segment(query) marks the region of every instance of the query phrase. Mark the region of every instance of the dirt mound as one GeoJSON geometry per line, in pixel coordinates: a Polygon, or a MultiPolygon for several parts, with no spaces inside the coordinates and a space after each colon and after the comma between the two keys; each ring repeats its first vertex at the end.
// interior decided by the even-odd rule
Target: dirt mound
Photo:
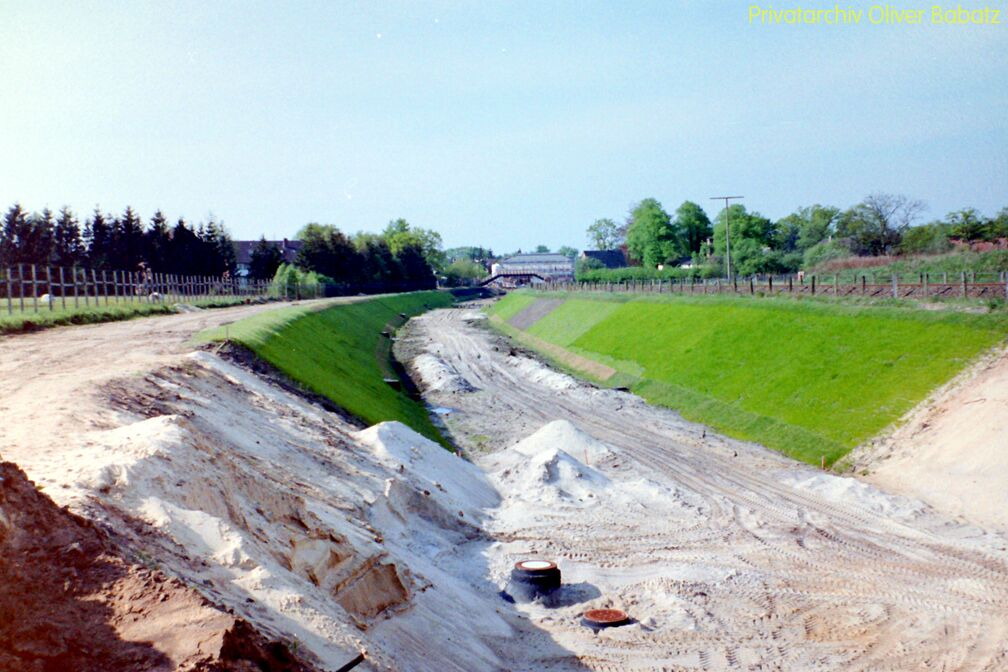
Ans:
{"type": "Polygon", "coordinates": [[[317,669],[299,661],[282,643],[270,641],[245,622],[214,607],[195,591],[160,572],[127,559],[116,543],[89,521],[58,507],[50,498],[39,492],[14,463],[0,463],[0,670],[192,670],[224,672],[264,669],[298,672],[317,669]]]}
{"type": "Polygon", "coordinates": [[[981,526],[1008,532],[1008,439],[1008,349],[1003,346],[963,373],[902,419],[899,427],[890,434],[858,449],[850,456],[853,467],[870,481],[887,490],[922,500],[941,510],[960,516],[981,526]]]}
{"type": "Polygon", "coordinates": [[[417,357],[413,362],[414,369],[419,375],[421,381],[426,389],[441,392],[453,393],[466,392],[471,392],[476,389],[450,365],[434,355],[426,353],[417,357]]]}

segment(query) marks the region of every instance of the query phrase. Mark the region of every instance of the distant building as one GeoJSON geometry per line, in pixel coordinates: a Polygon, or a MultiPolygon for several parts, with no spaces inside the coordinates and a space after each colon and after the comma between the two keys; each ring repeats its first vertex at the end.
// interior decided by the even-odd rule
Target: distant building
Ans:
{"type": "Polygon", "coordinates": [[[628,266],[626,255],[623,249],[614,249],[612,250],[586,250],[580,253],[580,259],[594,259],[602,263],[605,268],[622,268],[628,266]]]}
{"type": "Polygon", "coordinates": [[[523,253],[501,259],[492,265],[492,276],[503,276],[501,284],[513,286],[520,284],[528,284],[541,281],[532,276],[537,276],[544,281],[571,281],[574,277],[574,260],[562,254],[550,253],[523,253]],[[528,276],[520,279],[516,278],[514,283],[506,281],[507,276],[528,276]]]}
{"type": "MultiPolygon", "coordinates": [[[[260,241],[256,240],[243,240],[241,241],[233,241],[237,265],[237,277],[248,277],[253,252],[260,241]]],[[[303,241],[285,239],[278,241],[268,241],[266,242],[281,251],[283,263],[294,263],[303,241]]]]}

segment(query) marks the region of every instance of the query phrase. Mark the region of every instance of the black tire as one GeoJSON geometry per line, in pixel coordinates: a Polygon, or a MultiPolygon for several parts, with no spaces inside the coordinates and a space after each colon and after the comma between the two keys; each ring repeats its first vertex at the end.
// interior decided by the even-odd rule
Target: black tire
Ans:
{"type": "Polygon", "coordinates": [[[523,561],[515,564],[511,574],[511,578],[507,592],[519,601],[530,601],[539,596],[547,595],[558,589],[561,584],[561,573],[554,563],[542,561],[523,561]]]}
{"type": "Polygon", "coordinates": [[[535,560],[524,560],[515,563],[511,574],[518,574],[526,576],[535,576],[555,573],[560,574],[556,564],[552,562],[535,560]]]}

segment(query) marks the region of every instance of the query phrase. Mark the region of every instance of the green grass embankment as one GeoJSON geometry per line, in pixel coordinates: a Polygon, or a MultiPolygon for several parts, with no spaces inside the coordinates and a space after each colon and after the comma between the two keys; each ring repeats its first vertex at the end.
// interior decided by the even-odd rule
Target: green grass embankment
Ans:
{"type": "Polygon", "coordinates": [[[124,303],[68,309],[55,308],[51,311],[46,307],[41,307],[38,313],[31,310],[20,311],[16,310],[11,314],[6,313],[6,306],[0,314],[0,335],[35,331],[59,326],[89,324],[125,320],[152,315],[174,313],[175,309],[169,305],[153,303],[128,304],[124,303]]]}
{"type": "MultiPolygon", "coordinates": [[[[177,312],[173,303],[131,302],[117,297],[106,303],[98,302],[92,297],[88,305],[82,302],[75,308],[68,299],[68,306],[64,309],[59,298],[55,299],[51,311],[46,303],[40,302],[36,313],[32,299],[25,299],[25,309],[21,311],[18,300],[14,300],[10,313],[4,299],[0,301],[0,335],[35,331],[60,326],[91,324],[126,320],[160,314],[173,314],[177,312]]],[[[187,301],[186,305],[202,308],[218,308],[245,304],[248,300],[243,297],[220,297],[187,301]]]]}
{"type": "MultiPolygon", "coordinates": [[[[631,297],[601,294],[591,297],[570,298],[526,329],[528,334],[617,369],[619,373],[603,384],[626,384],[649,401],[678,410],[685,418],[706,424],[735,437],[754,441],[816,465],[824,455],[830,465],[858,444],[882,431],[986,350],[1003,341],[1008,333],[1008,315],[980,315],[775,299],[756,300],[740,297],[631,297]]],[[[506,322],[540,298],[564,296],[527,293],[510,294],[490,310],[506,322]]]]}
{"type": "Polygon", "coordinates": [[[450,305],[454,298],[447,292],[430,291],[384,296],[324,306],[299,306],[261,313],[235,323],[200,334],[196,340],[209,341],[227,339],[243,346],[305,388],[324,397],[368,425],[390,420],[400,421],[429,438],[444,444],[444,440],[431,421],[423,404],[384,382],[390,371],[388,364],[388,339],[380,334],[389,325],[396,326],[402,322],[401,313],[412,316],[431,308],[450,305]]]}

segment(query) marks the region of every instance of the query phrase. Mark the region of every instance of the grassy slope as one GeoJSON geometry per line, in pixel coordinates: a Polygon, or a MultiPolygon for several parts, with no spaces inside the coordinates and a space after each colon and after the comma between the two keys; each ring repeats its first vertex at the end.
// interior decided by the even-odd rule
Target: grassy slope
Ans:
{"type": "Polygon", "coordinates": [[[579,299],[570,299],[538,321],[527,330],[530,334],[565,347],[570,346],[580,337],[619,308],[619,303],[579,299]]]}
{"type": "MultiPolygon", "coordinates": [[[[75,309],[71,304],[65,309],[61,308],[61,302],[56,298],[53,310],[40,303],[39,312],[34,312],[31,300],[26,300],[26,310],[19,311],[18,302],[14,302],[12,314],[8,313],[5,299],[0,299],[0,334],[27,332],[59,326],[86,324],[125,320],[157,314],[172,314],[176,312],[173,304],[163,303],[134,303],[125,301],[118,303],[80,305],[75,309]]],[[[245,303],[245,299],[236,297],[222,297],[214,299],[194,300],[186,304],[206,308],[226,307],[245,303]]]]}
{"type": "MultiPolygon", "coordinates": [[[[376,356],[385,325],[397,321],[400,313],[414,315],[426,311],[425,304],[434,308],[452,303],[451,294],[431,291],[387,296],[322,308],[300,307],[265,312],[227,326],[227,337],[253,351],[256,355],[308,389],[325,397],[368,424],[397,419],[432,439],[443,442],[422,404],[383,383],[384,368],[376,356]]],[[[200,335],[201,340],[221,340],[226,336],[220,328],[200,335]]]]}
{"type": "Polygon", "coordinates": [[[526,293],[511,293],[507,295],[507,301],[498,302],[495,306],[495,315],[505,322],[536,301],[536,297],[526,293]]]}
{"type": "Polygon", "coordinates": [[[643,371],[633,388],[648,400],[675,408],[689,419],[701,421],[737,437],[754,440],[808,462],[817,463],[824,454],[830,464],[857,444],[882,430],[985,350],[1002,340],[1008,330],[1005,317],[873,308],[786,300],[758,300],[730,297],[639,299],[614,298],[597,307],[599,300],[572,300],[530,328],[530,333],[583,354],[598,353],[600,361],[634,361],[643,371]],[[593,323],[587,330],[577,323],[579,316],[593,323]]]}
{"type": "Polygon", "coordinates": [[[171,306],[162,304],[125,304],[112,304],[75,310],[71,309],[63,310],[58,308],[53,310],[42,309],[37,313],[28,310],[21,312],[16,310],[12,315],[7,315],[5,306],[0,314],[0,334],[26,332],[66,325],[85,324],[123,320],[157,314],[168,314],[176,312],[171,306]]]}

